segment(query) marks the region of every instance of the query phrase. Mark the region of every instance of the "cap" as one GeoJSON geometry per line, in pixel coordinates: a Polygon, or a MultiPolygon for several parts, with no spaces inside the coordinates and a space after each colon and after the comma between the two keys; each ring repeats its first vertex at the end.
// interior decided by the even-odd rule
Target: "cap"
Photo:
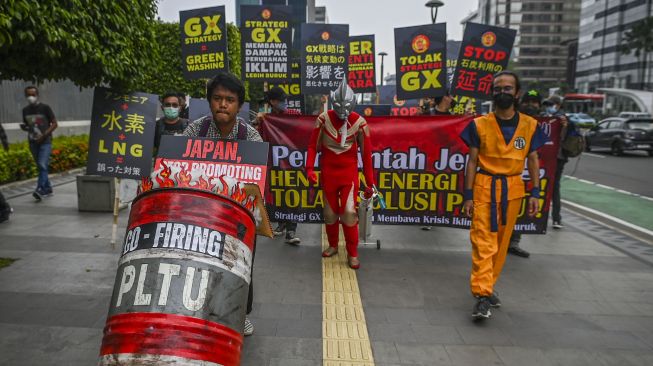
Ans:
{"type": "Polygon", "coordinates": [[[554,104],[560,105],[562,104],[562,100],[560,96],[554,95],[551,96],[542,102],[543,105],[556,105],[554,104]]]}
{"type": "Polygon", "coordinates": [[[541,103],[541,97],[538,91],[533,89],[531,89],[524,93],[521,99],[521,103],[535,102],[540,103],[541,103]]]}
{"type": "Polygon", "coordinates": [[[272,100],[283,100],[287,98],[287,97],[283,89],[277,86],[275,86],[266,92],[264,98],[264,102],[268,102],[272,100]]]}

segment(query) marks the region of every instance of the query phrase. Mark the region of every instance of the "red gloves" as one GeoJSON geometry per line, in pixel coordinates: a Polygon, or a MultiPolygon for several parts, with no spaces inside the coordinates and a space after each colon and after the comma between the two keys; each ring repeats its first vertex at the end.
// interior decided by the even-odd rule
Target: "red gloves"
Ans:
{"type": "Polygon", "coordinates": [[[374,190],[371,186],[367,186],[364,190],[364,197],[365,199],[369,199],[373,197],[374,191],[374,190]]]}

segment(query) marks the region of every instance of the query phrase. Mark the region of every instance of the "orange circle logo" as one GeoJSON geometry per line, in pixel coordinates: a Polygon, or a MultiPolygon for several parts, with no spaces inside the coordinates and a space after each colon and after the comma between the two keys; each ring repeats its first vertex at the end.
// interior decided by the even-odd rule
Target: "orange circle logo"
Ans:
{"type": "Polygon", "coordinates": [[[488,31],[482,35],[481,40],[482,44],[486,47],[490,47],[494,46],[497,40],[497,36],[494,32],[488,31]]]}
{"type": "Polygon", "coordinates": [[[367,116],[371,116],[373,112],[372,108],[370,107],[368,107],[364,109],[364,115],[367,116]]]}
{"type": "Polygon", "coordinates": [[[330,36],[329,32],[326,31],[321,34],[321,38],[325,41],[327,41],[330,37],[330,36]]]}
{"type": "Polygon", "coordinates": [[[268,9],[264,9],[261,14],[262,18],[266,20],[270,18],[271,16],[271,11],[268,9]]]}
{"type": "Polygon", "coordinates": [[[393,101],[395,105],[400,107],[404,105],[405,103],[405,101],[403,100],[398,100],[396,94],[393,98],[393,101]]]}
{"type": "Polygon", "coordinates": [[[413,38],[412,42],[411,43],[412,49],[417,53],[422,53],[426,52],[429,48],[430,46],[430,42],[429,38],[425,35],[420,34],[413,38]]]}

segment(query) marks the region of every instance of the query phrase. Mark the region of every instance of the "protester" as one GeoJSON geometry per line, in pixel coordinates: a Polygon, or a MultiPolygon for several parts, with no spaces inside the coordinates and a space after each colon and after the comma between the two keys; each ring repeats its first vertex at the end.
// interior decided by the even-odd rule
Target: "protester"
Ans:
{"type": "MultiPolygon", "coordinates": [[[[455,106],[455,102],[448,91],[444,96],[440,96],[432,98],[425,98],[426,103],[423,106],[423,115],[453,115],[449,110],[455,106]],[[424,108],[425,105],[429,108],[424,108]]],[[[421,229],[427,231],[432,230],[432,226],[422,226],[421,229]]]]}
{"type": "Polygon", "coordinates": [[[571,131],[570,130],[568,121],[561,107],[562,101],[559,96],[553,95],[547,99],[542,103],[545,108],[545,115],[550,116],[559,117],[561,122],[562,128],[560,134],[560,145],[557,156],[557,165],[553,185],[552,208],[552,227],[555,229],[561,229],[565,226],[562,223],[561,212],[561,204],[560,183],[565,164],[568,162],[568,158],[562,146],[565,139],[571,131]]]}
{"type": "Polygon", "coordinates": [[[0,124],[0,141],[5,151],[8,151],[9,149],[8,139],[4,129],[1,123],[0,124]]]}
{"type": "Polygon", "coordinates": [[[179,117],[182,106],[181,99],[177,93],[168,92],[161,98],[161,106],[164,116],[156,121],[154,147],[157,152],[160,145],[161,135],[182,135],[189,122],[187,119],[179,117]]]}
{"type": "Polygon", "coordinates": [[[179,117],[181,118],[188,119],[189,117],[189,107],[188,109],[186,94],[182,93],[178,93],[177,95],[179,99],[180,106],[179,117]]]}
{"type": "MultiPolygon", "coordinates": [[[[211,112],[211,116],[205,116],[189,124],[183,134],[190,137],[205,137],[229,140],[242,140],[262,142],[260,134],[252,127],[242,121],[238,120],[237,115],[244,102],[245,94],[245,88],[242,82],[231,73],[219,72],[207,85],[207,98],[211,112]]],[[[253,273],[256,242],[252,254],[252,278],[249,285],[249,291],[246,314],[250,314],[252,310],[253,298],[253,273]]],[[[244,335],[248,336],[253,334],[254,326],[246,315],[244,329],[244,335]]]]}
{"type": "Polygon", "coordinates": [[[37,202],[42,200],[42,197],[53,195],[53,190],[48,175],[49,160],[52,148],[52,134],[58,125],[54,114],[49,106],[39,101],[39,94],[38,89],[34,86],[29,86],[25,88],[25,96],[28,102],[27,106],[23,108],[23,123],[19,124],[21,129],[28,132],[28,138],[30,150],[37,166],[38,172],[37,186],[33,196],[37,202]]]}
{"type": "MultiPolygon", "coordinates": [[[[521,98],[519,106],[519,112],[523,113],[531,117],[537,117],[540,113],[541,96],[537,90],[528,90],[521,98]]],[[[513,231],[510,240],[508,252],[510,254],[525,258],[529,258],[530,254],[529,252],[520,247],[521,234],[513,231]]]]}
{"type": "Polygon", "coordinates": [[[360,144],[366,188],[363,195],[369,199],[373,194],[374,179],[372,163],[370,132],[365,119],[353,111],[356,104],[355,94],[343,76],[340,86],[330,95],[333,108],[319,115],[309,141],[306,166],[306,172],[311,185],[317,184],[317,176],[314,171],[317,150],[321,148],[322,154],[320,159],[321,173],[321,183],[324,196],[324,221],[329,247],[322,253],[322,257],[332,257],[338,253],[339,229],[341,222],[346,245],[349,267],[357,270],[360,266],[358,251],[359,231],[356,204],[359,187],[358,156],[358,148],[360,144]]]}
{"type": "MultiPolygon", "coordinates": [[[[270,109],[270,114],[275,115],[299,115],[299,113],[293,110],[289,110],[287,107],[287,96],[281,87],[274,87],[265,93],[263,102],[268,105],[270,109]]],[[[283,235],[284,231],[286,233],[285,242],[292,245],[297,245],[301,242],[300,238],[296,236],[297,223],[289,220],[284,221],[280,221],[277,226],[273,231],[274,236],[278,236],[283,235]]],[[[257,125],[263,122],[264,117],[266,113],[258,113],[256,119],[257,125]]]]}
{"type": "Polygon", "coordinates": [[[517,219],[525,189],[521,176],[526,158],[532,184],[531,196],[528,201],[527,212],[532,218],[538,211],[540,191],[538,155],[536,149],[545,144],[546,138],[535,119],[516,111],[516,102],[520,87],[518,75],[505,70],[495,75],[493,81],[493,96],[495,111],[475,119],[461,132],[461,138],[469,147],[469,160],[466,167],[463,212],[472,219],[470,238],[472,245],[472,270],[470,279],[471,291],[477,300],[471,315],[475,319],[485,319],[491,316],[490,307],[499,307],[501,303],[494,288],[499,277],[506,258],[510,237],[517,219]]]}

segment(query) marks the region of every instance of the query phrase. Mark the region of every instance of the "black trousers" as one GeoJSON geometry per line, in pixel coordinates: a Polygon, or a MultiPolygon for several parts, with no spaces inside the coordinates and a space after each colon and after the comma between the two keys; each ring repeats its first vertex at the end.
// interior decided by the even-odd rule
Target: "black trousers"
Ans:
{"type": "Polygon", "coordinates": [[[0,193],[0,222],[4,221],[8,219],[11,211],[11,207],[5,199],[1,192],[0,193]]]}
{"type": "Polygon", "coordinates": [[[559,159],[557,161],[557,167],[555,175],[554,182],[552,202],[552,219],[557,222],[561,222],[561,213],[560,215],[561,208],[561,204],[560,183],[564,167],[567,161],[559,159]]]}

